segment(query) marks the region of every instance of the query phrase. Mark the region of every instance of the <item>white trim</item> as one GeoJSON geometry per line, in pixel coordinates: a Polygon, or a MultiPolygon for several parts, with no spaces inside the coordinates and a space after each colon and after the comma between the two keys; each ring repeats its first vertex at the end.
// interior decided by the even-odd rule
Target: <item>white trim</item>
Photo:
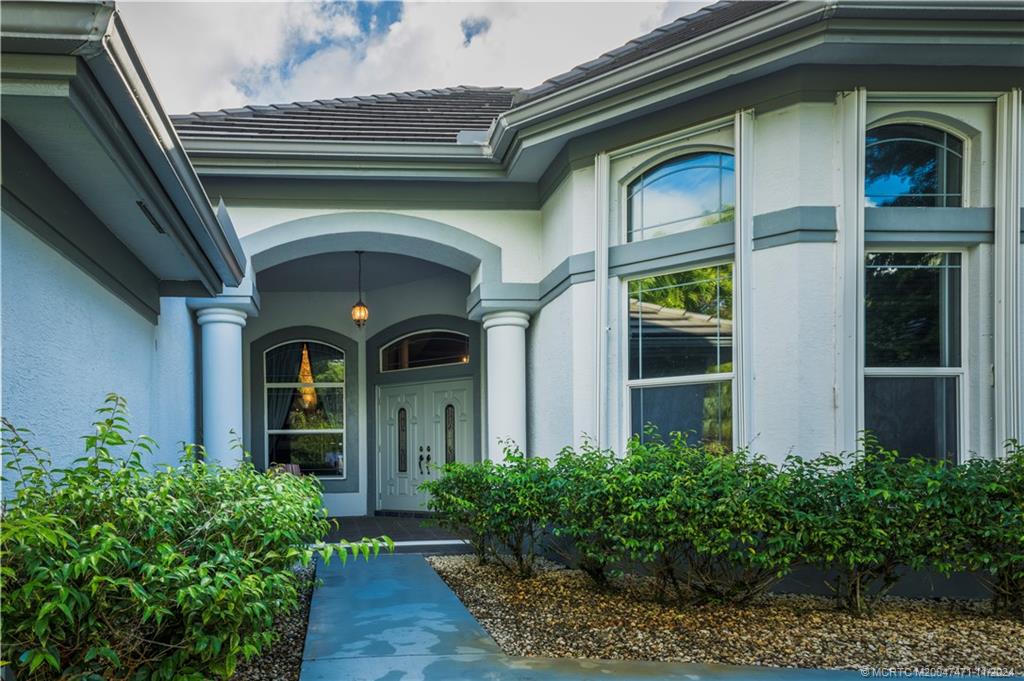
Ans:
{"type": "Polygon", "coordinates": [[[837,215],[838,239],[835,287],[836,358],[834,395],[835,413],[835,451],[853,451],[857,446],[859,424],[863,423],[863,347],[860,330],[863,326],[864,246],[864,190],[866,89],[859,88],[853,91],[839,93],[837,101],[837,146],[835,174],[840,205],[837,215]]]}
{"type": "Polygon", "coordinates": [[[608,396],[607,391],[609,366],[608,357],[608,336],[610,332],[608,303],[609,299],[609,270],[608,257],[612,193],[610,172],[611,154],[607,152],[596,153],[594,174],[596,211],[595,230],[595,302],[596,306],[595,323],[595,384],[595,445],[601,449],[612,437],[607,431],[608,396]]]}
{"type": "Polygon", "coordinates": [[[994,306],[995,445],[997,452],[1002,452],[1004,443],[1009,439],[1024,440],[1024,400],[1021,395],[1024,385],[1021,374],[1024,363],[1021,346],[1022,322],[1020,292],[1022,273],[1020,236],[1021,232],[1021,118],[1022,114],[1021,89],[1013,89],[998,98],[996,108],[995,173],[994,306]]]}
{"type": "Polygon", "coordinates": [[[327,342],[305,338],[288,339],[267,348],[262,352],[263,391],[261,408],[263,412],[264,466],[269,470],[270,462],[269,436],[274,435],[332,435],[337,434],[342,436],[343,466],[343,474],[315,475],[320,480],[346,480],[350,453],[344,440],[347,432],[347,407],[349,396],[346,384],[348,379],[348,358],[345,350],[327,342]],[[268,393],[271,388],[299,388],[308,387],[340,388],[342,392],[341,417],[341,428],[319,429],[273,429],[268,427],[267,416],[268,393]],[[311,383],[293,382],[271,382],[267,381],[266,356],[270,351],[294,343],[313,343],[334,349],[341,354],[346,367],[346,382],[315,382],[311,383]]]}
{"type": "Polygon", "coordinates": [[[733,373],[738,380],[733,380],[732,395],[733,403],[732,426],[734,446],[744,447],[750,446],[753,435],[757,430],[754,423],[753,392],[753,351],[752,336],[754,327],[752,317],[753,264],[754,166],[754,110],[748,109],[736,111],[734,127],[735,226],[733,280],[733,373]]]}

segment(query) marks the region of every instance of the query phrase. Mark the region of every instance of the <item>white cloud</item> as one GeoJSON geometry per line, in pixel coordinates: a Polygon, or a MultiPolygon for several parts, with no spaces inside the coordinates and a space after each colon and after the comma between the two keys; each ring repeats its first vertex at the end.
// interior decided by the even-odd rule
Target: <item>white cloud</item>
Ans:
{"type": "MultiPolygon", "coordinates": [[[[327,6],[311,3],[242,2],[232,3],[133,3],[120,5],[124,19],[168,111],[175,112],[231,107],[244,104],[316,99],[456,85],[533,86],[707,3],[697,2],[565,3],[405,3],[399,21],[360,34],[357,8],[352,3],[327,6]],[[489,22],[489,27],[466,44],[463,22],[489,22]]],[[[378,6],[360,8],[365,15],[378,6]]]]}

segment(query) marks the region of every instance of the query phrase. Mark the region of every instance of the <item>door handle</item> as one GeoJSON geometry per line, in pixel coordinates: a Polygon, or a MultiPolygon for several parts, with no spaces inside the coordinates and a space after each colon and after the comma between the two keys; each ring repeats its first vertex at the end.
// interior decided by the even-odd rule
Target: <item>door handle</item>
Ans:
{"type": "MultiPolygon", "coordinates": [[[[427,453],[426,460],[427,474],[430,475],[431,473],[431,455],[427,453]]],[[[427,447],[428,451],[429,451],[429,446],[427,447]]]]}
{"type": "MultiPolygon", "coordinates": [[[[420,475],[423,475],[423,467],[424,457],[421,453],[418,460],[419,471],[420,475]]],[[[429,464],[428,466],[428,471],[429,469],[429,464]]]]}

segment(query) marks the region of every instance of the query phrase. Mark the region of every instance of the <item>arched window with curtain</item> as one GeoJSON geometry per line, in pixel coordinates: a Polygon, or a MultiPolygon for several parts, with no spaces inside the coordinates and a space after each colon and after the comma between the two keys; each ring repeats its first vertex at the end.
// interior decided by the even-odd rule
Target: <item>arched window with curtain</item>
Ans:
{"type": "Polygon", "coordinates": [[[266,427],[265,434],[269,465],[297,465],[303,473],[345,477],[344,432],[345,428],[345,355],[342,350],[323,343],[302,340],[288,342],[269,349],[264,354],[266,427]]]}
{"type": "Polygon", "coordinates": [[[699,152],[673,158],[649,169],[629,184],[627,191],[627,237],[629,241],[639,241],[728,221],[734,219],[735,197],[734,159],[732,154],[719,152],[699,152]]]}
{"type": "Polygon", "coordinates": [[[900,123],[878,126],[867,131],[865,155],[865,197],[869,207],[962,207],[964,144],[961,139],[941,129],[921,124],[900,123]]]}

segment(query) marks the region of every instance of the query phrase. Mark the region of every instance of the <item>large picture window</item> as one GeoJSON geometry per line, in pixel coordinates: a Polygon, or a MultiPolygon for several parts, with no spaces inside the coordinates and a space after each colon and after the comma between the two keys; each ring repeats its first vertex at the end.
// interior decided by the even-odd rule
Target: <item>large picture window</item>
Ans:
{"type": "Polygon", "coordinates": [[[732,154],[713,152],[705,152],[678,157],[654,167],[629,184],[627,191],[627,237],[629,241],[638,241],[732,220],[734,216],[735,196],[734,161],[732,154]]]}
{"type": "Polygon", "coordinates": [[[865,197],[868,206],[887,207],[960,207],[962,203],[963,143],[959,138],[936,128],[917,124],[891,124],[871,129],[867,133],[865,179],[865,197]]]}
{"type": "Polygon", "coordinates": [[[733,268],[730,263],[690,270],[635,279],[629,282],[629,361],[628,378],[632,432],[646,438],[653,428],[665,439],[673,432],[685,433],[690,440],[732,449],[733,313],[733,268]]]}
{"type": "Polygon", "coordinates": [[[303,473],[344,477],[346,473],[344,444],[345,422],[345,357],[342,351],[326,344],[310,341],[296,341],[279,345],[266,351],[264,358],[265,381],[266,437],[269,464],[297,464],[303,473]]]}
{"type": "Polygon", "coordinates": [[[864,426],[884,447],[897,450],[903,455],[957,461],[960,454],[960,399],[963,377],[961,339],[962,311],[961,253],[929,252],[873,252],[866,255],[865,272],[865,331],[864,426]]]}

